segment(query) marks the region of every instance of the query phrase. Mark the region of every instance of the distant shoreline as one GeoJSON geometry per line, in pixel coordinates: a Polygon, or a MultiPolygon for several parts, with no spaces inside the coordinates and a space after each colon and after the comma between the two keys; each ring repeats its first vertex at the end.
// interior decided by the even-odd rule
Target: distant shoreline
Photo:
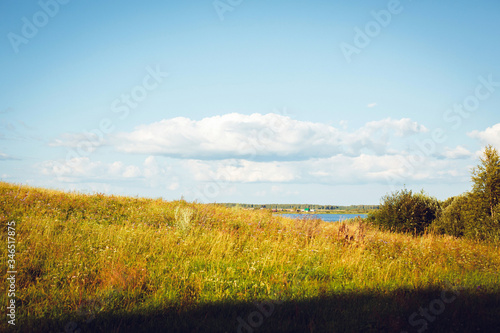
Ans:
{"type": "Polygon", "coordinates": [[[351,214],[367,214],[371,211],[361,212],[357,211],[353,212],[343,212],[345,211],[339,212],[322,212],[324,211],[316,212],[305,212],[281,211],[277,211],[272,213],[279,214],[300,214],[307,215],[326,214],[334,214],[338,215],[351,214]]]}

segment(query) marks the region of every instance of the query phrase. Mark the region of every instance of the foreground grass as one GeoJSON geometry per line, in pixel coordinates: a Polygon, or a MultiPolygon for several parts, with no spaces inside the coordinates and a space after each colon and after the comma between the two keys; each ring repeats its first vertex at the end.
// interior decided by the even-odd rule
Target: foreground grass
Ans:
{"type": "MultiPolygon", "coordinates": [[[[0,183],[0,212],[2,239],[7,239],[7,222],[15,220],[17,232],[16,330],[26,332],[135,332],[144,331],[242,332],[395,331],[415,332],[425,327],[429,331],[449,332],[466,331],[496,331],[500,324],[500,253],[498,245],[481,243],[444,236],[426,235],[419,237],[383,232],[358,220],[347,223],[327,223],[317,220],[293,220],[271,215],[268,211],[248,211],[181,201],[167,202],[159,200],[59,192],[0,183]]],[[[14,329],[6,321],[7,292],[1,292],[2,315],[1,330],[14,329]]],[[[8,249],[5,244],[0,249],[4,273],[8,249]]]]}

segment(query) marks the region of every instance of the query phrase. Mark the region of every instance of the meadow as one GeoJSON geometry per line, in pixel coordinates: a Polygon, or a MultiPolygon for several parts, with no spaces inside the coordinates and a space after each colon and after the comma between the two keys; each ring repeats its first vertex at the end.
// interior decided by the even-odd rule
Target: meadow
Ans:
{"type": "Polygon", "coordinates": [[[497,332],[500,325],[500,244],[426,233],[419,236],[383,231],[361,219],[332,223],[309,219],[297,220],[274,215],[268,210],[251,211],[218,205],[94,194],[68,193],[1,182],[0,187],[1,253],[3,273],[7,271],[7,224],[15,221],[16,307],[16,326],[7,323],[7,273],[3,274],[1,301],[2,311],[1,331],[38,332],[377,332],[497,332]]]}

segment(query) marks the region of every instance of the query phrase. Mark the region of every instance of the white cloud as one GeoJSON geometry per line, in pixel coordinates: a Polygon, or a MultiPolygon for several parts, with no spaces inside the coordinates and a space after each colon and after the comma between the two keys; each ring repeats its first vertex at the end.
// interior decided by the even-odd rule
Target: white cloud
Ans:
{"type": "Polygon", "coordinates": [[[141,163],[127,164],[121,161],[106,163],[84,158],[74,158],[69,165],[55,161],[45,161],[40,168],[44,174],[56,176],[64,182],[131,180],[142,182],[160,190],[185,191],[199,184],[212,186],[210,193],[226,191],[235,184],[252,183],[273,183],[273,187],[267,193],[296,194],[289,191],[284,192],[280,185],[289,186],[293,184],[320,184],[331,185],[354,184],[425,183],[439,181],[450,182],[468,171],[456,161],[472,155],[463,145],[446,149],[443,153],[425,157],[417,151],[412,154],[405,149],[416,141],[412,136],[427,132],[425,127],[408,118],[372,121],[353,131],[341,130],[326,124],[294,120],[277,114],[253,115],[230,114],[195,121],[187,118],[174,118],[139,127],[130,133],[123,133],[112,138],[112,143],[124,152],[149,154],[141,163]],[[160,157],[167,154],[174,157],[160,157]]]}
{"type": "Polygon", "coordinates": [[[104,137],[101,133],[101,136],[91,132],[85,132],[81,133],[63,133],[59,139],[56,139],[49,143],[49,146],[58,147],[64,147],[77,149],[80,155],[84,156],[95,151],[96,149],[104,144],[104,137]]]}
{"type": "Polygon", "coordinates": [[[390,143],[391,135],[402,138],[411,136],[416,134],[423,133],[428,131],[426,127],[415,122],[408,118],[404,118],[399,120],[396,120],[389,118],[381,120],[369,122],[362,127],[352,133],[342,133],[343,142],[346,153],[353,155],[358,155],[361,153],[374,152],[378,155],[384,155],[393,151],[389,149],[390,143]]]}
{"type": "Polygon", "coordinates": [[[122,162],[118,161],[111,163],[104,163],[99,161],[95,162],[87,157],[77,157],[66,162],[56,161],[44,161],[39,166],[42,174],[53,176],[56,176],[63,181],[73,182],[80,179],[84,179],[88,180],[93,179],[103,179],[108,180],[124,178],[137,178],[142,176],[142,172],[137,166],[131,165],[124,165],[122,162]]]}
{"type": "Polygon", "coordinates": [[[180,186],[179,183],[175,182],[171,184],[168,187],[169,190],[174,191],[178,189],[179,189],[180,186]]]}
{"type": "Polygon", "coordinates": [[[243,183],[250,182],[289,182],[297,179],[297,175],[294,169],[293,163],[289,162],[257,162],[245,160],[236,160],[211,161],[189,160],[187,163],[191,173],[196,181],[206,181],[239,182],[243,183]]]}
{"type": "Polygon", "coordinates": [[[159,161],[157,157],[149,156],[139,165],[126,164],[120,161],[106,163],[83,158],[73,160],[70,166],[52,161],[43,162],[39,170],[53,179],[57,178],[60,183],[77,184],[81,189],[82,184],[115,184],[121,181],[127,181],[132,186],[140,186],[146,184],[151,188],[156,188],[156,193],[167,194],[173,192],[206,202],[214,201],[218,197],[241,191],[241,186],[256,184],[253,188],[263,190],[264,183],[270,184],[265,195],[296,196],[299,186],[317,184],[338,186],[364,184],[377,184],[399,188],[405,184],[453,183],[468,180],[468,168],[458,165],[457,160],[441,159],[435,155],[419,160],[420,156],[404,153],[378,156],[365,154],[350,156],[340,154],[326,158],[316,158],[303,161],[280,161],[260,162],[241,159],[215,160],[190,160],[174,159],[159,161]]]}
{"type": "Polygon", "coordinates": [[[489,127],[483,131],[479,131],[475,130],[467,134],[472,138],[479,139],[482,144],[485,145],[490,144],[500,149],[500,123],[496,124],[491,127],[489,127]]]}
{"type": "MultiPolygon", "coordinates": [[[[152,187],[159,187],[168,189],[172,191],[180,189],[179,176],[169,165],[159,163],[154,156],[148,156],[141,165],[126,164],[120,161],[116,161],[111,163],[106,163],[99,161],[93,161],[87,157],[74,158],[66,162],[49,160],[41,163],[36,166],[43,175],[57,178],[61,183],[85,183],[89,184],[93,182],[109,182],[125,180],[133,180],[143,182],[152,187]]],[[[180,165],[181,168],[186,166],[180,165]]]]}
{"type": "Polygon", "coordinates": [[[464,147],[460,145],[459,145],[453,149],[446,147],[443,156],[450,159],[460,159],[467,158],[473,156],[473,154],[469,150],[464,147]]]}
{"type": "Polygon", "coordinates": [[[303,158],[311,154],[316,155],[327,155],[340,151],[341,143],[338,130],[330,126],[318,123],[296,121],[284,116],[274,114],[260,115],[262,114],[243,115],[234,113],[225,115],[206,118],[196,121],[181,117],[163,120],[154,124],[140,126],[130,133],[122,133],[116,136],[116,144],[121,151],[132,153],[145,153],[155,155],[164,155],[182,158],[209,159],[242,158],[265,158],[286,159],[290,157],[303,158]]]}
{"type": "Polygon", "coordinates": [[[367,105],[368,108],[372,108],[378,105],[377,104],[376,102],[373,103],[371,103],[367,105]]]}
{"type": "Polygon", "coordinates": [[[137,127],[133,132],[117,134],[112,142],[121,151],[129,153],[138,153],[154,155],[162,155],[185,159],[218,159],[239,158],[251,160],[270,161],[302,160],[332,156],[341,153],[354,154],[362,150],[371,150],[383,155],[390,144],[391,136],[405,137],[427,131],[425,127],[407,118],[396,120],[389,118],[383,120],[370,122],[355,132],[349,133],[326,124],[294,120],[289,117],[276,114],[258,114],[246,115],[234,113],[206,118],[197,121],[182,117],[175,118],[137,127]]]}
{"type": "MultiPolygon", "coordinates": [[[[101,162],[92,162],[88,157],[81,157],[77,158],[74,158],[66,162],[52,161],[45,161],[40,164],[40,169],[42,174],[56,176],[65,181],[71,181],[75,178],[87,178],[102,174],[106,168],[101,162]]],[[[108,166],[108,172],[111,171],[116,174],[122,166],[115,163],[108,166]]]]}
{"type": "Polygon", "coordinates": [[[126,178],[136,178],[141,176],[142,174],[141,170],[136,166],[131,165],[126,167],[123,173],[123,177],[126,178]]]}
{"type": "Polygon", "coordinates": [[[155,156],[150,156],[146,158],[143,164],[143,174],[148,184],[152,187],[165,187],[170,190],[174,191],[180,188],[179,177],[173,170],[171,165],[164,163],[160,163],[155,156]]]}
{"type": "Polygon", "coordinates": [[[0,161],[3,160],[19,160],[19,158],[14,157],[4,153],[0,152],[0,161]]]}
{"type": "MultiPolygon", "coordinates": [[[[447,179],[451,176],[461,175],[468,170],[455,165],[453,161],[440,159],[433,157],[428,157],[422,160],[421,155],[402,154],[380,156],[363,154],[356,156],[337,155],[332,157],[311,159],[306,161],[258,162],[237,159],[214,161],[190,160],[185,162],[194,180],[201,182],[212,182],[217,184],[240,183],[257,183],[261,182],[282,183],[352,184],[405,182],[420,181],[431,181],[447,179]]],[[[273,190],[280,190],[278,186],[273,190]]]]}
{"type": "Polygon", "coordinates": [[[144,163],[144,174],[146,178],[149,178],[153,177],[158,176],[161,172],[162,171],[155,157],[154,156],[151,156],[147,157],[144,163]]]}
{"type": "Polygon", "coordinates": [[[381,120],[368,122],[364,127],[358,131],[372,134],[378,131],[387,132],[393,131],[397,136],[402,137],[419,133],[428,132],[427,128],[408,118],[404,118],[397,120],[388,118],[381,120]]]}

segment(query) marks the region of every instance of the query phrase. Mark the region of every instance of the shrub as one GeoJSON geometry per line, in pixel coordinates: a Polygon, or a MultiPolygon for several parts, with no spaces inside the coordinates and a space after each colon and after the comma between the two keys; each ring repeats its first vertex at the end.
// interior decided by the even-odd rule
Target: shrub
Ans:
{"type": "Polygon", "coordinates": [[[410,232],[416,234],[422,234],[425,230],[440,214],[440,206],[438,201],[422,192],[414,194],[411,190],[404,189],[382,197],[382,202],[379,209],[369,214],[369,220],[374,224],[388,230],[400,232],[410,232]]]}
{"type": "Polygon", "coordinates": [[[442,205],[442,215],[431,226],[432,231],[459,237],[463,236],[472,239],[487,240],[500,240],[500,157],[495,149],[490,145],[485,148],[483,155],[480,159],[481,163],[472,170],[472,177],[473,186],[472,191],[459,196],[448,199],[442,205]]]}
{"type": "Polygon", "coordinates": [[[450,203],[443,209],[441,216],[431,225],[431,230],[438,233],[451,235],[457,237],[463,236],[469,238],[482,240],[500,238],[500,203],[494,207],[491,217],[485,209],[484,201],[481,196],[473,192],[469,192],[449,199],[450,203]]]}
{"type": "Polygon", "coordinates": [[[473,214],[473,210],[471,206],[473,202],[471,193],[467,193],[462,195],[450,198],[446,200],[442,207],[443,207],[442,213],[439,218],[434,221],[431,227],[432,231],[443,234],[448,234],[457,237],[463,236],[465,232],[465,224],[468,219],[470,219],[473,214]]]}

